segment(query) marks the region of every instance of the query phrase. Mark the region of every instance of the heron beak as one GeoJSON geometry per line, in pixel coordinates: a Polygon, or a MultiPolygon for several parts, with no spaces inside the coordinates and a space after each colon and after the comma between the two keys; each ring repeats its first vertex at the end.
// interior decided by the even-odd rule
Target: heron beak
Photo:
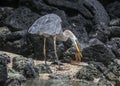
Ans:
{"type": "Polygon", "coordinates": [[[76,55],[77,53],[77,57],[75,57],[79,60],[81,60],[82,54],[81,49],[79,47],[78,42],[79,41],[75,40],[75,46],[77,50],[76,55]]]}

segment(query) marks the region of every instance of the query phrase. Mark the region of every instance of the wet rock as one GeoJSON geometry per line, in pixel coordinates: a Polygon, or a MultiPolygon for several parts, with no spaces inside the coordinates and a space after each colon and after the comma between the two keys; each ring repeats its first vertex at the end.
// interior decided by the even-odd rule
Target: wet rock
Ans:
{"type": "Polygon", "coordinates": [[[38,70],[39,72],[39,74],[44,73],[52,73],[52,71],[48,65],[43,64],[39,64],[35,66],[38,70]]]}
{"type": "MultiPolygon", "coordinates": [[[[83,49],[83,57],[84,57],[88,57],[88,60],[91,61],[103,62],[105,64],[109,64],[109,62],[111,62],[115,57],[115,56],[111,50],[111,49],[105,46],[106,45],[97,44],[96,45],[90,46],[86,48],[83,49]]],[[[85,58],[83,58],[83,59],[84,59],[85,58]]]]}
{"type": "Polygon", "coordinates": [[[19,57],[15,57],[13,60],[13,69],[14,69],[22,74],[27,78],[37,78],[39,76],[37,70],[35,70],[34,63],[34,61],[30,58],[28,58],[28,59],[22,56],[17,56],[19,57]]]}
{"type": "Polygon", "coordinates": [[[112,49],[113,53],[117,56],[115,57],[118,58],[120,57],[120,38],[118,37],[114,37],[116,38],[113,38],[109,41],[107,42],[107,46],[112,49]]]}
{"type": "Polygon", "coordinates": [[[24,30],[28,29],[36,19],[40,17],[39,15],[33,12],[28,8],[24,7],[21,7],[17,8],[14,12],[14,13],[9,16],[4,20],[3,19],[3,24],[7,26],[12,27],[11,30],[11,31],[15,31],[24,30]]]}
{"type": "Polygon", "coordinates": [[[116,18],[120,18],[120,11],[119,13],[120,6],[120,2],[118,1],[116,1],[112,3],[107,6],[106,8],[111,18],[112,19],[116,18]]]}

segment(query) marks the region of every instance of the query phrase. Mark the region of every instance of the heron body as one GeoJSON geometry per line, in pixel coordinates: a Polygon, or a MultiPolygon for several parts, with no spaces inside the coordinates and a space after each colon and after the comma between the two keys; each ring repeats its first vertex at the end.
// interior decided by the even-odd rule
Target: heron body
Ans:
{"type": "Polygon", "coordinates": [[[28,32],[32,34],[42,35],[51,36],[55,35],[60,34],[61,30],[62,26],[61,28],[61,23],[62,21],[60,17],[55,14],[50,14],[43,16],[36,20],[31,27],[30,27],[28,32]]]}
{"type": "Polygon", "coordinates": [[[60,40],[61,41],[66,41],[69,37],[75,46],[77,50],[76,57],[76,61],[79,61],[81,59],[82,55],[81,51],[78,45],[78,41],[76,37],[70,30],[65,30],[63,33],[61,23],[62,21],[60,17],[58,15],[54,14],[48,14],[46,15],[41,17],[37,19],[29,29],[28,32],[31,34],[35,34],[40,36],[44,36],[44,47],[43,52],[44,50],[45,63],[46,65],[46,45],[45,47],[46,42],[46,38],[52,36],[54,41],[54,44],[55,56],[57,59],[59,67],[60,69],[60,67],[57,54],[56,45],[56,39],[60,40]]]}

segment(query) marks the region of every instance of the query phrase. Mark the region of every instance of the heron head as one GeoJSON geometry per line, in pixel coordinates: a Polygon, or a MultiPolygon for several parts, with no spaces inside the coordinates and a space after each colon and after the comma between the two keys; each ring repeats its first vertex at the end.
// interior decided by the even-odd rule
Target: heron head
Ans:
{"type": "Polygon", "coordinates": [[[77,54],[77,58],[80,60],[81,60],[82,54],[82,52],[79,46],[79,44],[78,40],[75,36],[74,33],[71,37],[71,39],[73,43],[73,44],[75,47],[77,51],[76,54],[77,54]]]}
{"type": "Polygon", "coordinates": [[[81,49],[79,47],[78,40],[76,36],[69,30],[65,30],[64,32],[64,36],[70,38],[73,43],[73,44],[75,47],[77,51],[79,58],[82,57],[81,49]]]}
{"type": "Polygon", "coordinates": [[[79,60],[81,60],[82,54],[82,52],[79,46],[78,41],[77,39],[74,39],[74,45],[77,51],[76,53],[77,53],[79,60]]]}

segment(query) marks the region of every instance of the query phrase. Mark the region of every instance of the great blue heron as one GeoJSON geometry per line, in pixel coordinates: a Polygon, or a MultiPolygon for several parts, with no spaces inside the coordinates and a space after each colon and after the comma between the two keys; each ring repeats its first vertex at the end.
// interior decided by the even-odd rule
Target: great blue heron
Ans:
{"type": "Polygon", "coordinates": [[[55,56],[57,60],[58,64],[58,68],[60,68],[60,65],[58,59],[56,48],[56,38],[61,41],[66,41],[69,37],[73,43],[74,47],[75,46],[77,50],[75,57],[76,57],[76,62],[80,61],[82,56],[81,50],[80,49],[78,45],[78,41],[76,37],[70,30],[65,30],[63,33],[61,23],[62,21],[60,17],[58,15],[54,14],[48,14],[44,16],[43,16],[36,20],[33,24],[29,29],[28,32],[31,34],[35,34],[40,36],[44,36],[44,47],[43,52],[44,50],[45,63],[46,65],[46,38],[52,36],[54,41],[54,46],[55,56]]]}

